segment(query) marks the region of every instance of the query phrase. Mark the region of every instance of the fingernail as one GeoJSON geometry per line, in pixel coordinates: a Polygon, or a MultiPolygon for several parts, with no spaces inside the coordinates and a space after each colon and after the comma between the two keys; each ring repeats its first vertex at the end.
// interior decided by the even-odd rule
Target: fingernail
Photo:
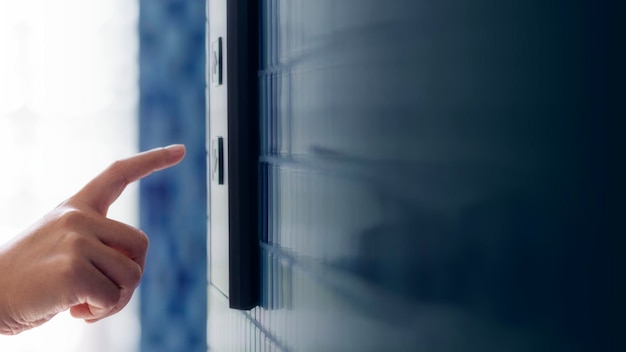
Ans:
{"type": "Polygon", "coordinates": [[[164,147],[164,149],[169,151],[171,155],[177,156],[185,153],[185,146],[182,144],[174,144],[164,147]]]}

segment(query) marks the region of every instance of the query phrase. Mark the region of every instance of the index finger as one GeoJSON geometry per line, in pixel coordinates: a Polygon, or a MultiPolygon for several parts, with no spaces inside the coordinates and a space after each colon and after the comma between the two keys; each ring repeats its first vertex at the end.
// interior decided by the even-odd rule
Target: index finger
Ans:
{"type": "Polygon", "coordinates": [[[158,148],[143,152],[128,158],[119,160],[115,162],[93,179],[76,194],[73,198],[106,216],[109,207],[120,195],[127,185],[149,175],[153,172],[167,168],[180,162],[183,158],[185,154],[185,146],[178,144],[162,148],[158,148]]]}

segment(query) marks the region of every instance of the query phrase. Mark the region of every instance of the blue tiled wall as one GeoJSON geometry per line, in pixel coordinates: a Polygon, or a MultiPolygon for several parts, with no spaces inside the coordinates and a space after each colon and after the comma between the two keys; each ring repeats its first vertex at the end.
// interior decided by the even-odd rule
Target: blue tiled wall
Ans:
{"type": "Polygon", "coordinates": [[[215,289],[209,288],[209,346],[216,351],[590,351],[608,349],[608,257],[606,229],[603,220],[605,159],[603,119],[606,115],[603,27],[602,11],[583,2],[506,1],[322,0],[261,0],[261,69],[259,74],[262,153],[260,157],[262,194],[262,305],[246,313],[229,310],[227,300],[215,289]]]}
{"type": "Polygon", "coordinates": [[[184,143],[188,149],[185,160],[174,168],[157,173],[140,184],[140,225],[151,238],[145,273],[141,288],[141,321],[142,327],[141,350],[145,352],[162,351],[206,351],[206,204],[205,113],[205,54],[204,50],[205,26],[205,2],[201,0],[179,0],[145,1],[140,2],[140,148],[144,150],[173,143],[184,143]]]}

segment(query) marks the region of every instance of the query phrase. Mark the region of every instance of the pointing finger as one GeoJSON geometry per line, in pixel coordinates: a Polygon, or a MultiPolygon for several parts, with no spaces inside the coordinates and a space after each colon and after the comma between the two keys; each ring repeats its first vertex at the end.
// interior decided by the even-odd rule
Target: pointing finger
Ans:
{"type": "Polygon", "coordinates": [[[93,179],[72,198],[77,200],[106,216],[109,207],[119,196],[123,191],[127,185],[140,179],[156,171],[164,169],[179,163],[183,158],[185,154],[185,149],[183,145],[173,145],[163,148],[159,148],[144,152],[128,158],[117,161],[112,164],[100,174],[93,179]]]}

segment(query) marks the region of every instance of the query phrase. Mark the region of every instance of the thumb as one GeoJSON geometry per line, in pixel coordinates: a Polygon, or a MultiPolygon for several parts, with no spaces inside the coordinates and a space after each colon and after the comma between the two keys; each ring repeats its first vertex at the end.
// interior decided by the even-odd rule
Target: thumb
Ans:
{"type": "Polygon", "coordinates": [[[179,163],[183,158],[185,154],[185,147],[179,144],[161,148],[153,149],[115,162],[93,179],[76,194],[73,199],[82,203],[105,216],[109,207],[120,195],[129,184],[151,174],[156,171],[164,169],[179,163]]]}

